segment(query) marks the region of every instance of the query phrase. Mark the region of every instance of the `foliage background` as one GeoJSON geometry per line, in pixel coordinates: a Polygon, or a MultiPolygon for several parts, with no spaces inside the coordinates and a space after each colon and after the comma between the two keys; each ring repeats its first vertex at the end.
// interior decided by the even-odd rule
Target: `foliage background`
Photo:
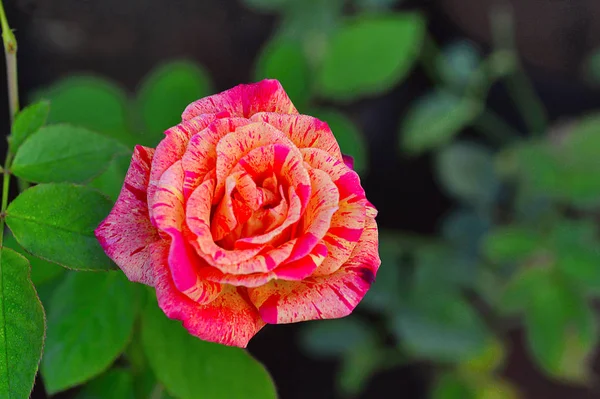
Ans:
{"type": "MultiPolygon", "coordinates": [[[[21,96],[31,101],[43,97],[52,100],[50,122],[71,122],[116,138],[128,147],[137,142],[155,145],[163,129],[175,123],[182,107],[197,97],[267,76],[280,78],[301,112],[317,115],[330,122],[344,149],[355,156],[368,196],[380,211],[382,270],[373,290],[352,317],[338,321],[267,327],[251,342],[249,350],[271,372],[281,398],[387,397],[391,391],[405,397],[439,399],[597,398],[597,322],[594,304],[600,285],[600,247],[597,228],[600,193],[600,125],[594,111],[600,108],[600,68],[593,38],[600,12],[591,1],[565,5],[526,1],[514,2],[513,14],[506,8],[492,8],[492,1],[295,0],[131,1],[19,0],[5,4],[19,39],[21,96]]],[[[119,191],[113,177],[125,172],[127,156],[117,157],[111,163],[112,178],[91,183],[113,197],[119,191]]],[[[41,298],[54,295],[52,282],[60,272],[36,276],[41,298]]],[[[57,397],[86,396],[85,391],[72,390],[57,397]]],[[[33,397],[46,397],[41,383],[37,384],[33,397]]]]}

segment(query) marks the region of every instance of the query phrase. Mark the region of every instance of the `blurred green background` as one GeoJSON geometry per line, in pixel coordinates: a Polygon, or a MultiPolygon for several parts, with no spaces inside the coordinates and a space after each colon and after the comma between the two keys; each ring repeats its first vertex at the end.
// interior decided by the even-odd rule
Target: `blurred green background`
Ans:
{"type": "MultiPolygon", "coordinates": [[[[23,95],[30,101],[42,98],[51,100],[49,121],[74,123],[116,138],[130,149],[136,144],[155,146],[190,101],[244,82],[277,77],[301,112],[328,122],[345,153],[353,156],[368,195],[379,212],[381,267],[375,284],[353,316],[338,320],[265,328],[248,348],[273,374],[281,398],[420,398],[443,399],[598,398],[598,297],[600,293],[600,105],[600,54],[593,33],[600,17],[600,8],[591,1],[570,2],[418,1],[379,0],[107,1],[101,3],[59,0],[48,3],[31,0],[8,3],[20,40],[23,95]]],[[[115,176],[124,177],[131,153],[116,156],[105,173],[89,183],[115,199],[120,189],[115,176]]],[[[52,265],[33,265],[33,278],[44,301],[64,272],[52,265]]]]}

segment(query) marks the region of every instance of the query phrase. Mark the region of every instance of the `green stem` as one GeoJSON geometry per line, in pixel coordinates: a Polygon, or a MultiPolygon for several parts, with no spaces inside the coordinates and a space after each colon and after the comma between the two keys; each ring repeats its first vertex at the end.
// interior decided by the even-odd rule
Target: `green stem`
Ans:
{"type": "Polygon", "coordinates": [[[2,1],[0,0],[0,23],[2,30],[2,35],[5,52],[7,77],[11,123],[14,122],[14,118],[19,110],[19,101],[16,52],[17,54],[17,42],[13,32],[9,27],[2,1]]]}
{"type": "MultiPolygon", "coordinates": [[[[11,124],[19,110],[18,81],[17,76],[17,60],[16,56],[17,50],[17,41],[12,31],[9,26],[2,1],[0,0],[0,25],[2,29],[2,36],[5,52],[8,88],[9,105],[11,124]]],[[[8,145],[7,153],[3,170],[2,196],[0,212],[0,247],[3,246],[5,215],[8,204],[8,199],[10,183],[10,169],[14,155],[8,145]]]]}
{"type": "Polygon", "coordinates": [[[516,72],[505,79],[505,83],[509,94],[512,98],[515,104],[519,110],[530,133],[534,135],[542,135],[545,131],[547,127],[547,115],[543,104],[539,98],[531,82],[521,67],[516,70],[516,72]]]}

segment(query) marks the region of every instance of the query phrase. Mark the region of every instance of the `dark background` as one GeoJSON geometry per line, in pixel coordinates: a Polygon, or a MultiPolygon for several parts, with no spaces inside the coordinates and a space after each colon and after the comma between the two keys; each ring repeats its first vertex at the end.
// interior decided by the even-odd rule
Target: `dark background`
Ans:
{"type": "MultiPolygon", "coordinates": [[[[215,88],[220,91],[251,80],[256,55],[273,31],[276,21],[275,16],[255,13],[233,0],[14,0],[5,2],[6,10],[19,42],[19,80],[22,103],[27,104],[28,94],[63,77],[80,72],[90,72],[111,78],[133,92],[146,73],[160,62],[175,58],[188,58],[204,65],[212,77],[215,88]]],[[[427,155],[416,159],[404,159],[397,156],[396,135],[398,120],[410,102],[433,85],[418,66],[405,82],[385,95],[353,103],[345,106],[364,133],[370,148],[370,172],[363,180],[368,197],[380,211],[378,221],[381,227],[407,230],[424,234],[434,234],[439,219],[453,205],[435,184],[427,155]],[[389,184],[389,176],[394,176],[395,184],[389,184]]],[[[527,68],[553,122],[600,107],[600,94],[581,80],[583,60],[600,42],[600,2],[592,0],[515,0],[517,43],[527,68]]],[[[316,361],[304,356],[297,347],[297,325],[265,327],[251,343],[249,349],[270,371],[276,383],[282,399],[304,398],[321,399],[334,397],[334,374],[337,363],[316,361]]],[[[403,1],[398,7],[422,9],[429,18],[429,29],[441,43],[464,36],[487,48],[490,38],[485,16],[492,0],[403,1]]],[[[536,373],[523,352],[520,335],[516,332],[506,374],[526,389],[530,398],[592,398],[592,394],[551,383],[536,373]]],[[[424,398],[428,383],[427,365],[417,365],[392,370],[374,377],[362,398],[402,397],[424,398]]],[[[523,124],[501,85],[491,90],[489,105],[518,129],[524,130],[523,124]]],[[[7,135],[9,128],[6,97],[2,96],[0,103],[2,129],[7,135]]],[[[33,397],[44,397],[39,383],[33,397]]]]}

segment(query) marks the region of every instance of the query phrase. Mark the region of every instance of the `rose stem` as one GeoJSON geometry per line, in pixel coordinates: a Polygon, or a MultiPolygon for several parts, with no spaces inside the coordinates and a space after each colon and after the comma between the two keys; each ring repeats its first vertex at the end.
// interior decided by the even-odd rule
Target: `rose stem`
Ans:
{"type": "MultiPolygon", "coordinates": [[[[13,33],[8,24],[2,0],[0,0],[0,25],[2,29],[2,36],[5,52],[10,115],[11,125],[14,121],[14,119],[19,110],[18,82],[17,77],[17,60],[16,56],[17,48],[17,42],[13,33]]],[[[14,155],[9,145],[3,170],[2,198],[0,212],[0,247],[3,246],[5,215],[8,203],[10,176],[9,172],[12,161],[14,155]]]]}

